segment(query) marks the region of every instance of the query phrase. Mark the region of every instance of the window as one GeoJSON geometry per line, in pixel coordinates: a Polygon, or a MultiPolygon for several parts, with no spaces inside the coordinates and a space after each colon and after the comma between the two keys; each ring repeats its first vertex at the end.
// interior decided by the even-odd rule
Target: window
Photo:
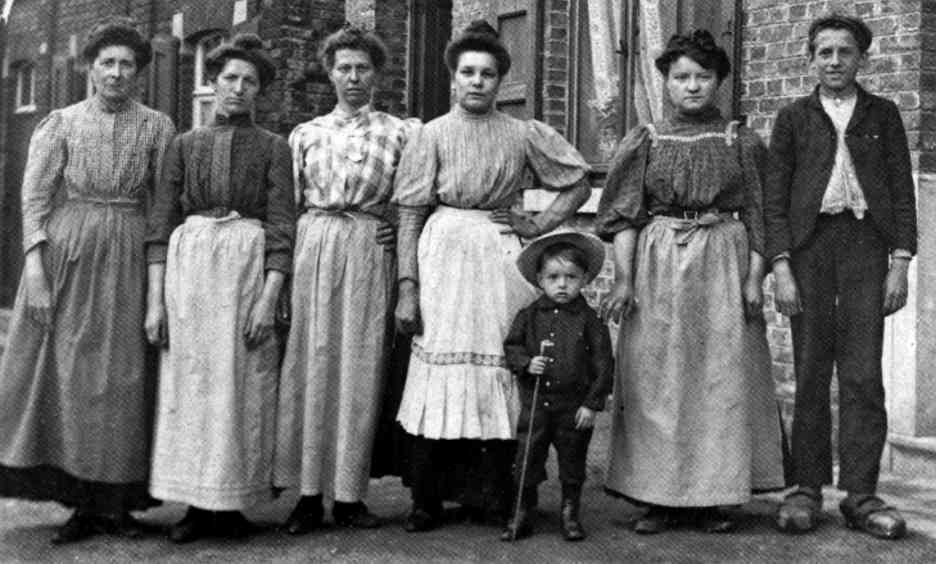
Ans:
{"type": "Polygon", "coordinates": [[[589,0],[572,3],[572,57],[573,65],[571,79],[571,121],[574,142],[585,158],[591,163],[605,163],[610,160],[617,142],[623,132],[622,73],[622,58],[621,41],[626,24],[625,9],[629,3],[625,0],[589,0]]]}
{"type": "Polygon", "coordinates": [[[199,127],[212,121],[215,104],[214,93],[205,66],[205,61],[209,52],[226,38],[221,32],[206,35],[197,42],[195,52],[193,104],[192,121],[193,127],[199,127]]]}
{"type": "Polygon", "coordinates": [[[35,74],[33,65],[28,63],[22,63],[16,66],[15,113],[21,113],[32,112],[36,111],[35,98],[35,74]]]}

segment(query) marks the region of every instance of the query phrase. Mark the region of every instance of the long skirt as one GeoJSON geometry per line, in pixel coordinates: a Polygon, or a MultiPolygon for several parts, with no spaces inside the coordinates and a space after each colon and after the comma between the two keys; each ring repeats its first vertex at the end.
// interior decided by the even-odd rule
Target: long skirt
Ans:
{"type": "Polygon", "coordinates": [[[519,409],[518,389],[513,374],[506,368],[503,343],[516,312],[536,299],[536,289],[524,280],[514,262],[521,248],[518,236],[501,234],[503,226],[490,222],[490,211],[440,207],[429,218],[419,240],[420,304],[424,332],[415,338],[398,419],[408,433],[430,439],[515,439],[519,409]]]}
{"type": "Polygon", "coordinates": [[[273,337],[251,350],[246,347],[245,333],[250,311],[262,294],[264,283],[264,233],[258,220],[242,219],[235,213],[218,219],[192,215],[170,237],[166,271],[165,293],[168,318],[169,345],[161,360],[151,491],[159,499],[181,502],[207,510],[239,510],[272,497],[272,471],[278,367],[278,345],[273,337]]]}
{"type": "Polygon", "coordinates": [[[763,321],[748,321],[744,315],[742,289],[748,268],[749,255],[746,229],[741,222],[729,217],[713,223],[658,217],[642,230],[637,244],[635,294],[638,304],[634,314],[620,325],[607,488],[639,501],[670,506],[703,506],[739,504],[749,500],[752,491],[783,487],[781,438],[770,370],[770,360],[763,321]]]}
{"type": "Polygon", "coordinates": [[[380,220],[372,215],[355,212],[326,212],[313,210],[304,214],[299,221],[292,290],[292,321],[280,382],[274,481],[278,487],[298,487],[303,495],[321,494],[342,502],[358,501],[366,497],[373,443],[382,402],[387,317],[395,275],[394,254],[375,241],[380,220]]]}
{"type": "Polygon", "coordinates": [[[146,508],[154,502],[147,493],[154,372],[146,372],[146,342],[143,330],[145,275],[143,244],[145,222],[140,205],[131,201],[68,201],[52,212],[47,226],[48,240],[44,245],[44,262],[53,301],[53,324],[49,332],[26,314],[25,285],[20,284],[9,330],[9,337],[0,368],[0,496],[54,501],[91,511],[113,513],[146,508]]]}

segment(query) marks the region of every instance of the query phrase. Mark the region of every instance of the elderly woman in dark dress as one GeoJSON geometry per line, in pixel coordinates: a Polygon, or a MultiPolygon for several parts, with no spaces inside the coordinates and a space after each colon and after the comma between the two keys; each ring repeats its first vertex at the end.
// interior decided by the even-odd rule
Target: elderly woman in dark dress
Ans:
{"type": "Polygon", "coordinates": [[[601,308],[606,316],[623,319],[619,336],[608,488],[651,507],[634,527],[638,533],[660,533],[675,517],[687,518],[708,532],[725,532],[735,528],[734,518],[717,507],[745,503],[753,490],[782,487],[781,446],[762,311],[764,228],[762,214],[761,176],[765,149],[756,133],[722,117],[715,104],[718,87],[730,70],[729,58],[706,30],[673,37],[655,64],[663,75],[674,113],[668,121],[636,127],[621,143],[609,174],[597,217],[597,232],[614,243],[617,268],[615,287],[601,308]]]}
{"type": "Polygon", "coordinates": [[[523,279],[514,262],[521,245],[519,236],[532,237],[555,228],[586,200],[590,191],[585,182],[588,167],[579,153],[563,138],[542,122],[518,120],[495,109],[495,101],[501,81],[510,66],[510,55],[487,22],[475,22],[448,46],[446,55],[456,102],[449,113],[426,124],[405,148],[396,179],[394,201],[400,205],[399,254],[399,300],[395,315],[402,328],[417,331],[398,418],[406,432],[415,437],[412,458],[413,510],[405,524],[407,531],[428,530],[439,523],[443,498],[456,499],[466,506],[490,510],[504,518],[510,501],[511,477],[510,471],[519,407],[517,384],[505,361],[503,343],[516,312],[536,298],[536,289],[523,279]],[[531,170],[545,186],[562,191],[547,210],[533,218],[509,209],[518,203],[525,171],[531,170]],[[459,467],[460,484],[443,484],[452,465],[459,467]]]}
{"type": "Polygon", "coordinates": [[[170,147],[148,227],[147,250],[150,283],[146,327],[150,341],[169,345],[162,357],[151,488],[155,498],[189,504],[185,518],[170,529],[170,540],[185,543],[208,534],[242,538],[252,529],[239,511],[271,496],[279,349],[273,329],[275,305],[291,261],[294,220],[292,169],[289,147],[284,138],[255,125],[251,117],[256,97],[274,78],[275,68],[256,35],[241,35],[209,52],[206,64],[216,95],[215,123],[178,136],[170,147]]]}
{"type": "Polygon", "coordinates": [[[136,75],[151,60],[151,47],[127,19],[111,19],[96,25],[90,32],[83,52],[96,93],[85,101],[51,112],[33,132],[22,188],[25,265],[0,371],[0,496],[57,501],[76,510],[52,540],[57,543],[76,541],[102,531],[138,536],[141,530],[128,513],[152,505],[147,490],[149,462],[149,418],[152,402],[144,360],[146,342],[143,332],[145,277],[144,249],[145,208],[174,129],[168,117],[131,100],[136,75]]]}

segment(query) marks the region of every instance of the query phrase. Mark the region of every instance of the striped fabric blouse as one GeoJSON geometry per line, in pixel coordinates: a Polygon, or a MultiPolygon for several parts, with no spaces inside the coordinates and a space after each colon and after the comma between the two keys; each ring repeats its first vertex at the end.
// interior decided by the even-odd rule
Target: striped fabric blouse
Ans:
{"type": "Polygon", "coordinates": [[[58,197],[143,204],[152,194],[164,156],[175,130],[170,118],[135,101],[129,100],[117,108],[111,108],[97,96],[52,112],[41,121],[32,135],[22,187],[23,235],[24,253],[48,239],[45,225],[58,197]]]}
{"type": "Polygon", "coordinates": [[[299,125],[292,132],[289,139],[292,155],[296,202],[301,205],[301,209],[310,208],[329,210],[358,210],[384,217],[393,187],[393,180],[405,144],[420,122],[415,119],[404,120],[366,106],[351,115],[338,107],[330,113],[299,125]]]}
{"type": "Polygon", "coordinates": [[[589,168],[581,154],[552,128],[536,120],[522,121],[498,111],[480,115],[469,113],[456,104],[450,112],[426,124],[404,150],[394,189],[394,202],[406,206],[430,206],[438,204],[459,208],[494,209],[513,206],[522,187],[525,171],[531,170],[545,187],[558,190],[571,187],[585,176],[589,168]]]}

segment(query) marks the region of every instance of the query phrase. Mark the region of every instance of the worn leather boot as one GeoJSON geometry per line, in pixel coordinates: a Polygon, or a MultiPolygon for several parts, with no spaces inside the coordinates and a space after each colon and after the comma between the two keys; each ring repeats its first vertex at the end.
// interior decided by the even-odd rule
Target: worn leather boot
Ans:
{"type": "Polygon", "coordinates": [[[580,487],[572,487],[564,485],[560,516],[560,529],[565,540],[570,541],[579,541],[585,539],[587,535],[579,520],[581,491],[580,487]]]}

